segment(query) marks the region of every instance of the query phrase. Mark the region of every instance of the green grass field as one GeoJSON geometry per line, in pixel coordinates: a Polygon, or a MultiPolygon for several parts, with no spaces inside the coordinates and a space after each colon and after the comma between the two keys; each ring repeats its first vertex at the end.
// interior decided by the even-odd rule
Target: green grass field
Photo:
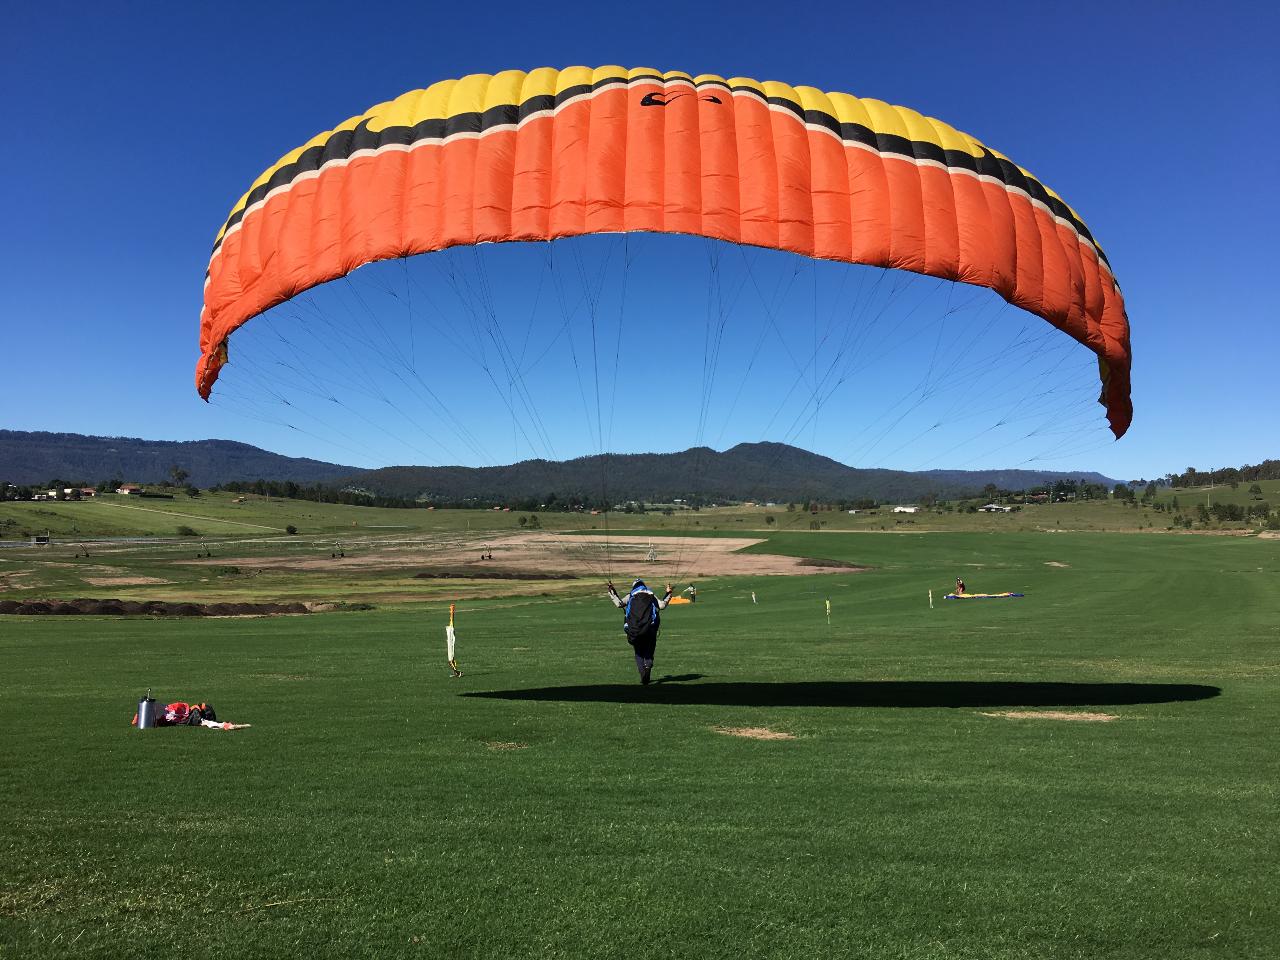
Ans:
{"type": "MultiPolygon", "coordinates": [[[[104,537],[177,537],[180,526],[195,532],[195,538],[266,538],[282,536],[291,524],[303,539],[397,536],[453,532],[515,532],[521,529],[519,511],[392,509],[316,503],[207,492],[193,499],[180,492],[171,500],[107,495],[76,502],[0,502],[0,540],[16,541],[47,532],[64,540],[104,537]]],[[[655,510],[643,515],[554,513],[540,515],[543,527],[588,532],[641,524],[647,531],[696,533],[716,530],[782,532],[807,531],[814,521],[824,530],[893,531],[935,530],[949,532],[1098,531],[1126,532],[1166,529],[1173,515],[1110,500],[1032,505],[1010,514],[925,511],[911,515],[893,514],[888,508],[851,515],[834,509],[812,514],[803,509],[743,505],[676,512],[668,517],[655,510]]],[[[1182,510],[1193,514],[1198,502],[1252,504],[1246,482],[1233,490],[1228,486],[1160,491],[1160,500],[1171,502],[1176,495],[1182,510]]],[[[1280,481],[1260,481],[1265,500],[1280,505],[1280,481]]],[[[1227,523],[1211,525],[1225,530],[1257,529],[1261,524],[1227,523]]]]}
{"type": "Polygon", "coordinates": [[[944,533],[891,536],[791,533],[755,548],[871,565],[867,574],[700,580],[700,603],[666,612],[656,674],[672,680],[640,688],[613,609],[598,596],[531,596],[465,601],[458,611],[462,680],[448,680],[443,651],[444,600],[375,610],[268,619],[182,620],[0,617],[0,957],[615,957],[1120,958],[1271,957],[1280,938],[1276,728],[1280,720],[1280,540],[1103,534],[944,533]],[[254,724],[247,732],[129,728],[136,700],[149,686],[163,699],[211,699],[222,718],[254,724]],[[977,591],[1024,590],[1024,600],[949,603],[938,599],[958,574],[977,591]],[[996,716],[1005,711],[1111,714],[1110,723],[996,716]],[[795,739],[760,741],[716,730],[763,727],[795,739]]]}
{"type": "MultiPolygon", "coordinates": [[[[21,534],[50,532],[59,537],[84,536],[135,536],[174,537],[179,526],[188,526],[201,536],[216,537],[276,536],[284,534],[288,525],[295,525],[303,535],[340,536],[458,530],[518,530],[518,514],[499,511],[402,509],[363,507],[233,494],[228,492],[206,492],[194,499],[178,491],[173,499],[127,497],[110,494],[74,502],[0,502],[0,534],[13,541],[21,534]]],[[[592,519],[559,514],[562,523],[589,525],[592,519]]]]}
{"type": "Polygon", "coordinates": [[[1242,481],[1233,488],[1230,484],[1218,484],[1212,487],[1207,486],[1172,488],[1161,488],[1158,495],[1159,500],[1171,503],[1176,497],[1182,510],[1194,510],[1197,504],[1204,504],[1208,506],[1214,503],[1236,504],[1247,507],[1259,502],[1249,491],[1255,484],[1261,492],[1261,499],[1274,506],[1280,504],[1280,480],[1262,480],[1260,481],[1242,481]]]}

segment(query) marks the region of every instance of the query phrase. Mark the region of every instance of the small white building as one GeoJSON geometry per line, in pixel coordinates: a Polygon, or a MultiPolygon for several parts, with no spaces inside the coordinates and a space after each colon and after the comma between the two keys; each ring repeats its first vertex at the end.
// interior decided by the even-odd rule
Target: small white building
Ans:
{"type": "Polygon", "coordinates": [[[892,513],[903,513],[912,514],[917,513],[920,509],[920,507],[912,505],[901,505],[892,507],[892,513]]]}
{"type": "Polygon", "coordinates": [[[116,493],[122,495],[142,495],[142,489],[140,486],[132,484],[125,484],[115,490],[116,493]]]}
{"type": "Polygon", "coordinates": [[[997,512],[1012,512],[1012,507],[991,503],[989,503],[978,508],[980,511],[992,513],[997,512]]]}

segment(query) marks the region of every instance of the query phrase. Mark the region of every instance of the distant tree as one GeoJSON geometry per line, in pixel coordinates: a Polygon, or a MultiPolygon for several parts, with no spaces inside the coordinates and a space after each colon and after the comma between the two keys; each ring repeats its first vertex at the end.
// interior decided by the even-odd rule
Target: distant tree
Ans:
{"type": "Polygon", "coordinates": [[[1142,499],[1145,501],[1151,501],[1155,499],[1157,492],[1156,484],[1153,482],[1148,482],[1144,490],[1142,499]]]}
{"type": "Polygon", "coordinates": [[[185,489],[185,492],[188,497],[195,498],[201,496],[201,491],[193,485],[188,484],[185,489]]]}
{"type": "Polygon", "coordinates": [[[185,525],[179,525],[177,528],[177,535],[184,537],[193,537],[198,536],[198,532],[189,526],[185,525]]]}
{"type": "Polygon", "coordinates": [[[771,526],[775,524],[775,517],[772,515],[766,515],[765,520],[767,525],[771,526]]]}
{"type": "Polygon", "coordinates": [[[287,535],[296,535],[298,531],[296,525],[290,524],[285,527],[287,535]]]}
{"type": "Polygon", "coordinates": [[[1254,483],[1247,489],[1251,499],[1259,500],[1262,499],[1263,494],[1262,490],[1258,484],[1254,483]]]}
{"type": "Polygon", "coordinates": [[[1245,511],[1240,505],[1228,503],[1214,503],[1210,511],[1215,520],[1222,521],[1240,521],[1245,519],[1245,511]]]}
{"type": "Polygon", "coordinates": [[[789,512],[794,512],[796,506],[794,502],[788,502],[786,509],[789,512]]]}
{"type": "Polygon", "coordinates": [[[176,464],[170,467],[169,473],[175,485],[182,486],[189,476],[189,472],[176,464]]]}
{"type": "Polygon", "coordinates": [[[525,527],[528,523],[528,518],[522,514],[518,519],[518,523],[520,527],[525,527]]]}
{"type": "Polygon", "coordinates": [[[1114,499],[1122,501],[1132,500],[1134,496],[1134,491],[1129,487],[1122,483],[1117,483],[1114,487],[1112,493],[1114,499]]]}

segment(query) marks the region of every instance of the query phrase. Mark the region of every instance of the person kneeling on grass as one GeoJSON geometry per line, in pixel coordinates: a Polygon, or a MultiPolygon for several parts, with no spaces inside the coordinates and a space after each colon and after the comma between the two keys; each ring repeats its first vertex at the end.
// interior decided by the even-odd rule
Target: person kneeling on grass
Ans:
{"type": "MultiPolygon", "coordinates": [[[[249,728],[252,724],[238,724],[217,721],[213,706],[207,703],[191,704],[179,701],[167,704],[156,712],[156,726],[170,726],[183,725],[200,726],[212,729],[233,730],[249,728]]],[[[136,726],[139,718],[135,712],[132,724],[136,726]]]]}
{"type": "Polygon", "coordinates": [[[625,601],[620,597],[611,581],[607,585],[608,596],[616,608],[624,609],[624,631],[628,642],[633,648],[641,683],[646,685],[650,683],[655,651],[660,625],[659,611],[667,606],[672,596],[672,586],[667,584],[664,597],[660,599],[640,580],[636,579],[625,601]]]}

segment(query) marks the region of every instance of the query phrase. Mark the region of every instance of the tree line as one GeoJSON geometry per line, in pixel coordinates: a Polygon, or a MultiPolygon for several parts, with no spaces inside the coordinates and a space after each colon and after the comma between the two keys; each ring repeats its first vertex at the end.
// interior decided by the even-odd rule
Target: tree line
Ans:
{"type": "Polygon", "coordinates": [[[1207,471],[1200,471],[1193,467],[1189,467],[1181,474],[1170,474],[1165,478],[1172,487],[1185,487],[1249,482],[1280,479],[1280,460],[1268,459],[1256,465],[1245,465],[1241,467],[1231,467],[1217,468],[1207,471]]]}

